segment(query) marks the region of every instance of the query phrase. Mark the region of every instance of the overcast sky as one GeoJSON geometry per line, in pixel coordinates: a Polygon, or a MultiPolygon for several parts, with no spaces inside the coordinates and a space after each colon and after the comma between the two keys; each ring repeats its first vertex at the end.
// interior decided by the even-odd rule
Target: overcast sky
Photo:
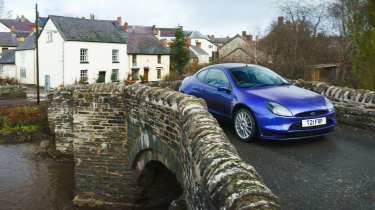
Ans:
{"type": "Polygon", "coordinates": [[[232,36],[244,30],[248,31],[253,34],[261,34],[267,29],[269,25],[278,15],[276,0],[3,0],[5,5],[6,10],[11,10],[14,16],[23,14],[30,19],[34,19],[34,3],[38,3],[41,16],[46,16],[50,14],[78,17],[86,16],[87,18],[93,12],[98,19],[116,19],[117,16],[122,16],[124,20],[128,21],[130,25],[134,24],[141,25],[155,25],[165,27],[173,27],[179,25],[183,25],[185,29],[194,30],[198,30],[205,34],[214,34],[217,36],[232,36]]]}

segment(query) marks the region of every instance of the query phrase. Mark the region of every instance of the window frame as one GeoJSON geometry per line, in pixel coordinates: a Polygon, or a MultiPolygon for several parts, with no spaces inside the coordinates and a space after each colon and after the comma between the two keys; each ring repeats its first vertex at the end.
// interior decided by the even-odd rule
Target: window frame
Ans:
{"type": "Polygon", "coordinates": [[[88,49],[86,48],[80,48],[80,63],[83,64],[87,64],[89,63],[88,54],[88,49]]]}
{"type": "Polygon", "coordinates": [[[112,49],[112,63],[120,63],[119,58],[119,49],[112,49]]]}
{"type": "Polygon", "coordinates": [[[47,34],[47,43],[52,43],[53,41],[53,32],[52,31],[48,31],[47,34]]]}
{"type": "Polygon", "coordinates": [[[162,79],[162,72],[163,68],[159,68],[155,69],[157,70],[157,79],[160,79],[158,80],[162,79]]]}
{"type": "Polygon", "coordinates": [[[84,69],[80,70],[80,79],[79,80],[83,82],[88,82],[88,70],[87,69],[84,69]],[[84,75],[85,73],[85,76],[82,75],[84,75]],[[84,71],[84,74],[83,73],[84,71]]]}
{"type": "Polygon", "coordinates": [[[20,78],[25,79],[27,78],[26,69],[25,67],[20,67],[20,78]]]}
{"type": "Polygon", "coordinates": [[[112,69],[111,74],[111,81],[114,82],[118,82],[119,80],[119,69],[112,69]],[[116,71],[116,80],[112,80],[112,76],[116,71]]]}
{"type": "Polygon", "coordinates": [[[138,55],[134,54],[132,56],[132,66],[137,66],[137,56],[138,55]]]}
{"type": "Polygon", "coordinates": [[[225,88],[232,89],[232,87],[230,81],[230,80],[225,72],[221,69],[215,68],[210,68],[212,69],[208,69],[208,71],[205,77],[205,79],[204,83],[209,86],[215,88],[220,88],[220,87],[212,85],[208,83],[208,77],[210,72],[217,71],[221,72],[225,77],[227,81],[227,86],[225,86],[225,88]]]}

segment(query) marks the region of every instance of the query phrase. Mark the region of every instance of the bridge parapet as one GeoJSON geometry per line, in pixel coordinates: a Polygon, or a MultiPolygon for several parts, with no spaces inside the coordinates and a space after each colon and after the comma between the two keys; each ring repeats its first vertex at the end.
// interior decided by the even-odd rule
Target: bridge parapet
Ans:
{"type": "MultiPolygon", "coordinates": [[[[229,141],[217,122],[207,111],[206,104],[202,100],[170,90],[136,84],[131,86],[109,85],[95,85],[72,87],[58,90],[51,98],[49,113],[50,126],[55,132],[57,149],[73,155],[75,160],[76,197],[75,202],[79,205],[105,205],[143,207],[139,200],[140,196],[144,199],[145,189],[139,186],[139,181],[149,169],[150,162],[159,162],[175,175],[176,179],[183,189],[183,193],[180,198],[188,209],[279,209],[278,199],[263,183],[260,177],[254,168],[241,160],[236,150],[229,141]]],[[[180,202],[175,198],[170,206],[171,210],[180,202]]]]}
{"type": "Polygon", "coordinates": [[[337,116],[340,121],[350,125],[370,129],[375,129],[375,92],[370,90],[356,89],[331,85],[323,82],[311,81],[298,80],[293,83],[298,86],[316,92],[325,96],[331,100],[334,104],[337,112],[337,116]]]}

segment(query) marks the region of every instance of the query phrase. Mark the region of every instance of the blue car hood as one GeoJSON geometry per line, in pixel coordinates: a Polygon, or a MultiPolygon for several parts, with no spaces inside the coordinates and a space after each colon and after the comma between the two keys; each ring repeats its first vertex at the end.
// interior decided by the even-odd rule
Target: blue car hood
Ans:
{"type": "Polygon", "coordinates": [[[245,91],[247,94],[261,98],[266,102],[272,101],[280,104],[284,106],[290,110],[294,114],[296,114],[309,111],[327,109],[326,103],[324,97],[314,92],[291,85],[287,85],[285,86],[279,86],[265,87],[250,89],[246,89],[245,91]]]}

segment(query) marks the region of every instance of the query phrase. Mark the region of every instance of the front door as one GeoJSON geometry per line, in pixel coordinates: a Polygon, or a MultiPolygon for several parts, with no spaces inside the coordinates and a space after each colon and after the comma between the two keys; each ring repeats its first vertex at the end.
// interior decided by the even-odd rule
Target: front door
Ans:
{"type": "Polygon", "coordinates": [[[149,75],[148,77],[149,72],[149,68],[147,67],[145,67],[144,70],[144,81],[147,82],[149,81],[149,75]]]}

